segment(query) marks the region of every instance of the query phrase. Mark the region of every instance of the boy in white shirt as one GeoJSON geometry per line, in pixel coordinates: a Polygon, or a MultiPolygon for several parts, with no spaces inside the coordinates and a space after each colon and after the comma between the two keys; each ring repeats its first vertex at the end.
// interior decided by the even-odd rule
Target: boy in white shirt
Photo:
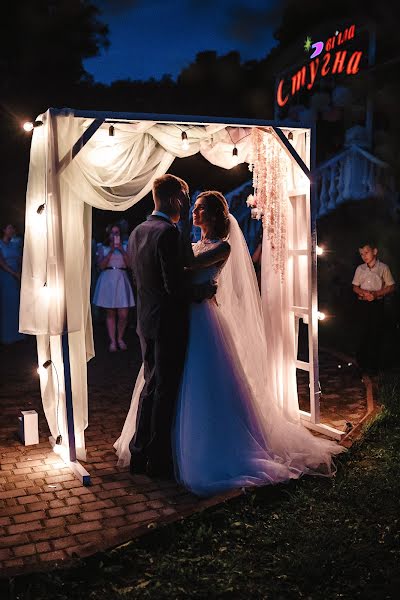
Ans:
{"type": "Polygon", "coordinates": [[[374,375],[380,369],[380,357],[381,339],[383,332],[383,298],[393,292],[395,288],[395,283],[389,268],[377,258],[378,250],[375,244],[368,242],[359,247],[360,256],[365,263],[357,267],[352,281],[354,293],[358,296],[360,335],[359,346],[357,356],[358,364],[363,371],[374,375]]]}

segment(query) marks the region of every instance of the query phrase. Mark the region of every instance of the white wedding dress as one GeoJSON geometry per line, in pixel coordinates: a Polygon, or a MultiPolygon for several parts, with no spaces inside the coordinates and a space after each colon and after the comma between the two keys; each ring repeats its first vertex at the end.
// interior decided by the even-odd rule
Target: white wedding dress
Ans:
{"type": "MultiPolygon", "coordinates": [[[[200,496],[210,496],[230,489],[283,482],[304,474],[333,475],[332,456],[344,450],[337,443],[315,437],[298,422],[292,422],[285,417],[275,402],[266,380],[264,364],[266,345],[257,285],[253,269],[246,245],[236,221],[231,217],[230,245],[231,255],[224,267],[214,265],[193,272],[193,283],[218,282],[217,299],[191,304],[189,338],[181,385],[177,401],[176,414],[172,437],[176,478],[187,489],[200,496]]],[[[130,408],[121,436],[115,444],[120,464],[127,465],[130,461],[129,443],[134,434],[139,396],[144,383],[142,367],[137,379],[130,408]]],[[[210,249],[220,241],[205,243],[200,241],[192,247],[195,255],[210,249]]]]}

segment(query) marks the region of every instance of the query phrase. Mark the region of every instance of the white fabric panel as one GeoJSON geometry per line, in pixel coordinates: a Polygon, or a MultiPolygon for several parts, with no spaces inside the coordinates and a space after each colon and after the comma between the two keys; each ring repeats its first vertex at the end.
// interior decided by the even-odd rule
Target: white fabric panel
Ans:
{"type": "MultiPolygon", "coordinates": [[[[308,256],[292,256],[290,250],[308,248],[309,233],[307,227],[307,202],[309,202],[309,181],[293,158],[288,163],[288,178],[277,186],[284,203],[289,195],[297,192],[299,198],[287,203],[287,222],[286,241],[287,263],[286,275],[284,279],[273,268],[271,245],[265,234],[263,238],[262,263],[262,303],[268,346],[268,379],[273,387],[275,400],[288,418],[295,422],[299,422],[299,416],[296,373],[298,319],[290,309],[294,304],[308,307],[308,256]],[[296,275],[294,277],[295,260],[297,262],[296,275]]],[[[308,167],[310,164],[310,154],[308,141],[305,133],[293,132],[293,146],[308,167]]],[[[287,160],[288,155],[282,148],[282,160],[287,160]]]]}
{"type": "MultiPolygon", "coordinates": [[[[296,327],[294,313],[290,310],[293,303],[293,279],[292,258],[288,250],[293,247],[293,223],[292,206],[288,198],[288,182],[283,180],[276,183],[276,189],[286,210],[287,216],[287,230],[281,234],[285,235],[286,261],[286,270],[283,279],[279,270],[274,269],[272,244],[265,233],[263,237],[262,258],[261,264],[262,276],[262,305],[267,343],[267,358],[266,363],[267,377],[272,389],[272,397],[279,408],[290,421],[298,423],[300,418],[299,414],[295,365],[297,349],[296,327]]],[[[280,146],[281,160],[287,162],[287,168],[290,169],[290,160],[286,151],[280,146]]],[[[279,144],[276,138],[272,138],[275,144],[279,144]]]]}

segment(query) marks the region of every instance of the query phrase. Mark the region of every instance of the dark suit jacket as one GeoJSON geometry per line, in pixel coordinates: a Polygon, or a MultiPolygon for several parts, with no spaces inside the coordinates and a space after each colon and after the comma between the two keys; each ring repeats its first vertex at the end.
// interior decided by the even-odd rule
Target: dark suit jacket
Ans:
{"type": "Polygon", "coordinates": [[[134,283],[136,288],[138,333],[146,338],[155,339],[162,335],[169,335],[177,327],[185,320],[188,307],[188,300],[185,288],[184,261],[179,232],[176,227],[163,217],[152,215],[133,230],[129,239],[128,252],[134,283]]]}

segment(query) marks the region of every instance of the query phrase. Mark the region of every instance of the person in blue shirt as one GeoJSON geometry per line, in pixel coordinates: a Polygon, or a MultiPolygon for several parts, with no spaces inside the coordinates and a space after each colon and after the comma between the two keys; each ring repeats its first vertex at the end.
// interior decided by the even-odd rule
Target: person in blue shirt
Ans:
{"type": "Polygon", "coordinates": [[[8,224],[2,228],[0,242],[0,342],[4,344],[10,344],[22,340],[25,336],[19,332],[19,313],[20,291],[22,247],[21,239],[17,237],[15,228],[12,224],[8,224]]]}

